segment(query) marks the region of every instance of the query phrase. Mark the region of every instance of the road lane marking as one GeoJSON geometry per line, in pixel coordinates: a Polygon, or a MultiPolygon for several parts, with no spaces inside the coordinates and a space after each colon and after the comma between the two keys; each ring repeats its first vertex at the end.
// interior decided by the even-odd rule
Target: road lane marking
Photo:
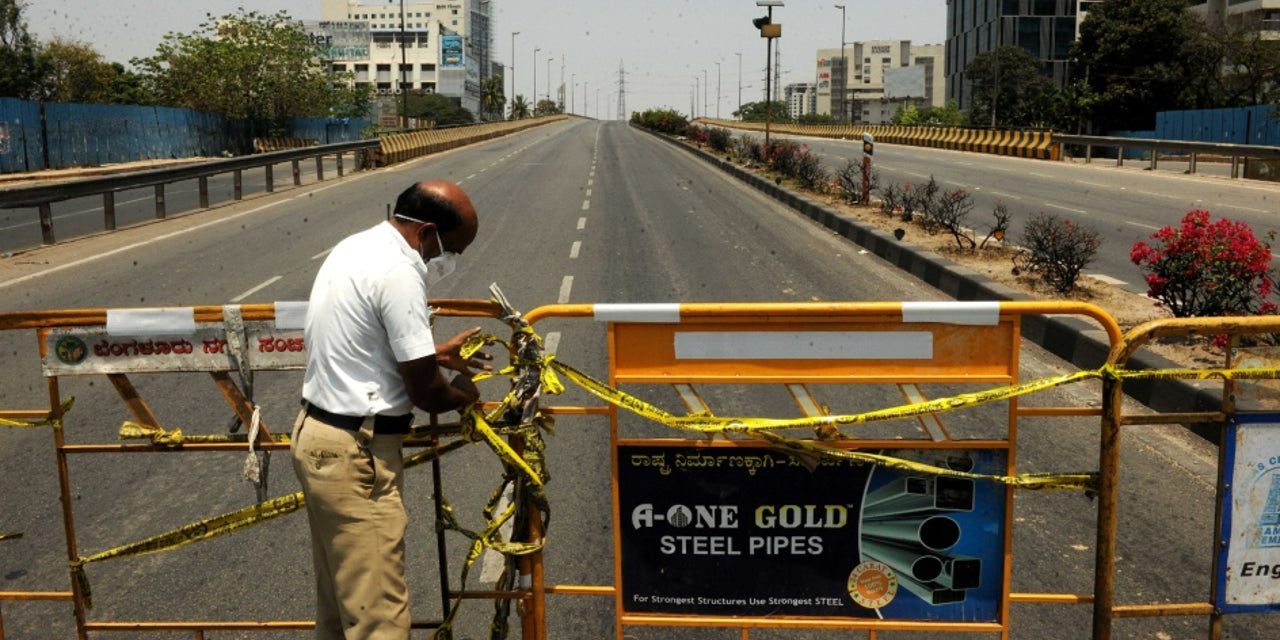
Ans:
{"type": "Polygon", "coordinates": [[[588,188],[585,193],[585,195],[586,197],[590,197],[592,194],[592,189],[588,188]]]}
{"type": "Polygon", "coordinates": [[[488,167],[483,167],[479,172],[479,173],[483,173],[486,172],[488,167]]]}
{"type": "Polygon", "coordinates": [[[1022,200],[1022,197],[1000,191],[996,191],[992,190],[987,192],[1001,197],[1008,198],[1014,200],[1022,200]]]}
{"type": "Polygon", "coordinates": [[[1046,202],[1044,206],[1063,210],[1083,215],[1088,213],[1086,211],[1069,207],[1062,205],[1054,203],[1046,202]]]}
{"type": "Polygon", "coordinates": [[[282,279],[283,275],[277,275],[233,298],[230,301],[234,303],[238,303],[256,293],[282,279]]]}
{"type": "Polygon", "coordinates": [[[569,302],[574,278],[571,274],[570,276],[564,276],[560,289],[558,299],[558,304],[565,304],[569,302]]]}
{"type": "Polygon", "coordinates": [[[1237,205],[1233,205],[1222,203],[1215,203],[1215,206],[1219,207],[1223,207],[1231,209],[1238,209],[1252,212],[1261,213],[1273,213],[1266,210],[1260,209],[1237,205]]]}
{"type": "Polygon", "coordinates": [[[333,249],[333,247],[325,250],[315,255],[310,258],[311,260],[315,260],[328,255],[333,249]]]}
{"type": "Polygon", "coordinates": [[[593,186],[593,179],[589,179],[587,183],[587,185],[588,187],[593,186]]]}
{"type": "Polygon", "coordinates": [[[1122,222],[1129,225],[1152,230],[1157,230],[1161,227],[1151,225],[1124,220],[1122,222]]]}
{"type": "Polygon", "coordinates": [[[544,339],[544,353],[553,356],[557,354],[559,344],[561,337],[561,332],[548,332],[544,339]]]}
{"type": "Polygon", "coordinates": [[[586,222],[586,217],[580,217],[577,224],[577,230],[584,230],[586,222]]]}
{"type": "Polygon", "coordinates": [[[581,241],[574,241],[571,247],[570,255],[570,259],[578,259],[581,247],[581,241]]]}
{"type": "Polygon", "coordinates": [[[927,178],[931,176],[924,174],[911,171],[904,171],[905,174],[920,178],[927,178]]]}
{"type": "Polygon", "coordinates": [[[582,207],[583,212],[584,211],[589,210],[590,204],[590,200],[584,200],[582,207]]]}
{"type": "Polygon", "coordinates": [[[594,177],[595,173],[595,171],[594,170],[589,173],[589,177],[594,177]]]}
{"type": "Polygon", "coordinates": [[[471,179],[475,178],[477,174],[472,174],[468,176],[464,179],[471,179]]]}

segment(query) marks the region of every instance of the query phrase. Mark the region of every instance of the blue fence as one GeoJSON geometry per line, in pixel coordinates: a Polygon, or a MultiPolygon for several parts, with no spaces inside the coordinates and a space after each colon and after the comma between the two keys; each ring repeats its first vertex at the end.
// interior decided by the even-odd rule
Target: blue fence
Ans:
{"type": "Polygon", "coordinates": [[[1262,105],[1250,107],[1219,109],[1161,112],[1157,114],[1156,135],[1162,139],[1172,139],[1227,143],[1266,145],[1280,145],[1280,114],[1274,105],[1262,105]]]}
{"type": "MultiPolygon", "coordinates": [[[[153,159],[172,159],[205,156],[237,155],[250,152],[253,134],[243,122],[212,113],[177,108],[122,105],[40,103],[0,97],[0,173],[18,172],[88,166],[153,159]]],[[[291,121],[286,136],[316,140],[320,144],[358,140],[362,130],[370,125],[369,119],[298,118],[291,121]]]]}

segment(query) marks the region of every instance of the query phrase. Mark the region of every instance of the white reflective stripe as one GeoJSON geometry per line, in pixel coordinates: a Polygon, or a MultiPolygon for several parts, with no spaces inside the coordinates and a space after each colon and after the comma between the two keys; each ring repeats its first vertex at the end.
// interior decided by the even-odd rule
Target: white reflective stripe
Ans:
{"type": "Polygon", "coordinates": [[[804,415],[808,417],[813,417],[825,415],[820,405],[805,386],[800,384],[786,384],[787,388],[793,396],[804,415]]]}
{"type": "Polygon", "coordinates": [[[274,303],[275,321],[276,328],[282,330],[293,330],[304,329],[306,316],[309,303],[305,301],[278,301],[274,303]]]}
{"type": "Polygon", "coordinates": [[[107,334],[115,336],[184,336],[193,334],[197,331],[193,307],[179,307],[175,308],[130,309],[107,310],[107,334]]]}
{"type": "MultiPolygon", "coordinates": [[[[941,426],[940,420],[935,413],[917,416],[922,426],[933,441],[942,441],[948,439],[941,426]]],[[[913,384],[900,384],[899,386],[908,402],[914,404],[921,404],[927,401],[917,385],[913,384]]]]}
{"type": "Polygon", "coordinates": [[[675,359],[744,360],[760,359],[797,360],[883,359],[890,360],[908,360],[931,359],[933,355],[933,334],[928,332],[888,331],[851,331],[847,332],[676,332],[675,337],[675,359]]]}
{"type": "Polygon", "coordinates": [[[963,325],[979,325],[992,326],[999,323],[1000,303],[996,301],[963,302],[959,301],[944,301],[940,302],[902,302],[903,323],[937,323],[963,325]]]}
{"type": "Polygon", "coordinates": [[[665,323],[680,323],[680,303],[603,303],[593,305],[594,315],[595,320],[603,322],[665,323]]]}
{"type": "Polygon", "coordinates": [[[673,386],[691,414],[701,413],[705,412],[710,413],[709,407],[703,402],[691,385],[685,384],[675,384],[673,386]]]}

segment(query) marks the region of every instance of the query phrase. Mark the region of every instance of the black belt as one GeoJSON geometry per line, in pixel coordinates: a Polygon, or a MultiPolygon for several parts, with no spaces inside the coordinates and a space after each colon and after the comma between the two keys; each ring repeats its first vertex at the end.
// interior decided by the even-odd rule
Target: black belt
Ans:
{"type": "MultiPolygon", "coordinates": [[[[351,416],[332,413],[310,403],[306,403],[307,416],[332,426],[351,431],[358,431],[364,420],[365,416],[351,416]]],[[[413,414],[394,416],[382,415],[375,415],[374,426],[374,433],[380,435],[401,435],[409,432],[413,419],[413,414]]]]}

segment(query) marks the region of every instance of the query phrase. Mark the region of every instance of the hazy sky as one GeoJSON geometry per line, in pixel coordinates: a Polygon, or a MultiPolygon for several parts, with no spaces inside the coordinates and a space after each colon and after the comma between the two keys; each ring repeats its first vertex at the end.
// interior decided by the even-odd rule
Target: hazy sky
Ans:
{"type": "MultiPolygon", "coordinates": [[[[742,101],[762,99],[765,45],[750,21],[765,12],[749,0],[495,0],[494,35],[497,61],[511,64],[511,31],[521,31],[516,40],[516,92],[529,95],[532,90],[532,57],[535,46],[543,50],[538,55],[539,91],[544,94],[548,51],[556,58],[552,65],[553,91],[560,78],[560,56],[564,55],[566,84],[576,73],[578,105],[582,104],[584,80],[593,114],[598,90],[602,118],[616,100],[619,61],[626,62],[628,111],[666,105],[688,112],[695,75],[710,78],[709,115],[716,115],[716,61],[721,62],[721,113],[727,117],[738,105],[738,59],[735,52],[742,52],[742,101]]],[[[208,12],[220,16],[241,7],[267,12],[283,9],[299,19],[319,18],[320,0],[28,0],[27,16],[32,30],[41,40],[57,35],[90,42],[109,59],[126,63],[132,57],[150,55],[165,32],[194,30],[208,12]]],[[[847,41],[879,39],[909,39],[919,44],[944,41],[946,0],[847,0],[847,41]]],[[[774,21],[782,24],[782,83],[814,81],[817,48],[840,47],[840,14],[831,1],[787,0],[786,6],[774,10],[774,21]]]]}

